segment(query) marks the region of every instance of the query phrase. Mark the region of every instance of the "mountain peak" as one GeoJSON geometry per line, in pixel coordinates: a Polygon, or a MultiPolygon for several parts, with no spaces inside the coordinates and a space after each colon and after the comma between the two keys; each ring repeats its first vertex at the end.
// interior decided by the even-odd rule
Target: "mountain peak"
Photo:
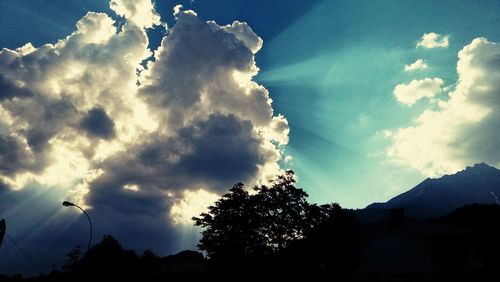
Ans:
{"type": "Polygon", "coordinates": [[[495,174],[500,173],[500,170],[483,162],[479,163],[477,163],[473,165],[468,166],[464,169],[453,174],[446,174],[440,177],[436,178],[428,178],[422,182],[422,183],[428,180],[438,181],[442,179],[446,179],[455,177],[471,175],[480,176],[484,176],[485,172],[487,174],[495,174]]]}
{"type": "Polygon", "coordinates": [[[484,174],[496,174],[500,173],[500,170],[497,169],[483,162],[475,164],[472,166],[467,166],[465,170],[459,172],[456,174],[471,174],[476,176],[480,176],[482,177],[486,175],[484,174]]]}
{"type": "Polygon", "coordinates": [[[475,164],[473,166],[469,166],[465,169],[474,169],[479,170],[477,169],[482,170],[486,169],[489,170],[497,170],[497,169],[483,162],[475,164]]]}

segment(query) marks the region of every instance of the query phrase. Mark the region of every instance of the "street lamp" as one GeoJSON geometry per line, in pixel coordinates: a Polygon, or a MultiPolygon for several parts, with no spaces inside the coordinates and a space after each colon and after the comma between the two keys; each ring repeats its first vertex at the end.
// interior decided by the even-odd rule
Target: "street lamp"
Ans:
{"type": "Polygon", "coordinates": [[[90,228],[90,234],[88,243],[87,252],[90,250],[92,237],[93,228],[92,227],[92,223],[89,216],[84,209],[77,205],[73,203],[66,201],[65,200],[62,204],[63,206],[68,207],[74,206],[75,207],[81,210],[86,216],[89,222],[90,228]]]}

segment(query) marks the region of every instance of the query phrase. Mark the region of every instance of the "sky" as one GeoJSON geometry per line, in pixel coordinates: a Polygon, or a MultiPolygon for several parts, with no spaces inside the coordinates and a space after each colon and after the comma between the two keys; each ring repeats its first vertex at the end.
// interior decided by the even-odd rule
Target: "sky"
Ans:
{"type": "Polygon", "coordinates": [[[0,97],[0,217],[7,220],[7,233],[26,251],[32,263],[9,240],[0,248],[0,273],[35,273],[62,264],[65,255],[76,243],[86,247],[88,227],[85,217],[76,209],[61,207],[64,199],[86,208],[94,223],[94,242],[107,233],[116,236],[124,246],[141,252],[149,248],[162,256],[195,246],[200,233],[189,221],[238,181],[249,186],[266,183],[285,169],[293,169],[312,202],[323,203],[337,202],[346,208],[362,208],[373,202],[385,201],[429,178],[453,173],[480,161],[500,168],[499,134],[500,78],[500,1],[332,1],[196,0],[192,1],[143,0],[5,0],[0,2],[0,97]]]}

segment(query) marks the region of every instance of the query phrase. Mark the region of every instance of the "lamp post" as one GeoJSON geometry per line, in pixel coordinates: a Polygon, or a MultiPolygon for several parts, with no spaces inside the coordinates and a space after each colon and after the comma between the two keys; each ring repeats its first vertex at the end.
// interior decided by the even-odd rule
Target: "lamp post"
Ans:
{"type": "Polygon", "coordinates": [[[92,237],[93,227],[92,229],[92,224],[91,220],[89,216],[84,209],[77,205],[73,203],[66,201],[65,201],[61,204],[66,207],[71,207],[71,206],[75,207],[79,209],[84,213],[88,220],[90,227],[90,234],[88,243],[87,252],[90,250],[92,237]]]}

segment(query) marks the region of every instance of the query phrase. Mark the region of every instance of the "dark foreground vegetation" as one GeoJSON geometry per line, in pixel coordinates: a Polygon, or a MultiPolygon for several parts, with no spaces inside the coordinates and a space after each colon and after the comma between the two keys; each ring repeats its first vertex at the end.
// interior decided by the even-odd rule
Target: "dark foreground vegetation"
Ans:
{"type": "Polygon", "coordinates": [[[205,213],[192,219],[204,230],[198,247],[203,253],[195,251],[184,251],[175,255],[160,257],[149,251],[139,255],[130,250],[123,249],[113,237],[105,236],[100,242],[83,255],[78,247],[68,253],[66,264],[60,269],[45,275],[30,278],[14,277],[0,277],[0,281],[100,281],[104,280],[175,281],[225,281],[268,280],[274,276],[283,279],[297,279],[305,276],[309,281],[499,281],[500,245],[500,205],[470,205],[460,208],[445,216],[428,220],[418,220],[405,217],[404,209],[380,210],[346,210],[335,204],[320,206],[306,202],[307,195],[302,189],[296,188],[293,173],[288,172],[271,185],[256,187],[249,194],[240,183],[236,185],[205,213]]]}

